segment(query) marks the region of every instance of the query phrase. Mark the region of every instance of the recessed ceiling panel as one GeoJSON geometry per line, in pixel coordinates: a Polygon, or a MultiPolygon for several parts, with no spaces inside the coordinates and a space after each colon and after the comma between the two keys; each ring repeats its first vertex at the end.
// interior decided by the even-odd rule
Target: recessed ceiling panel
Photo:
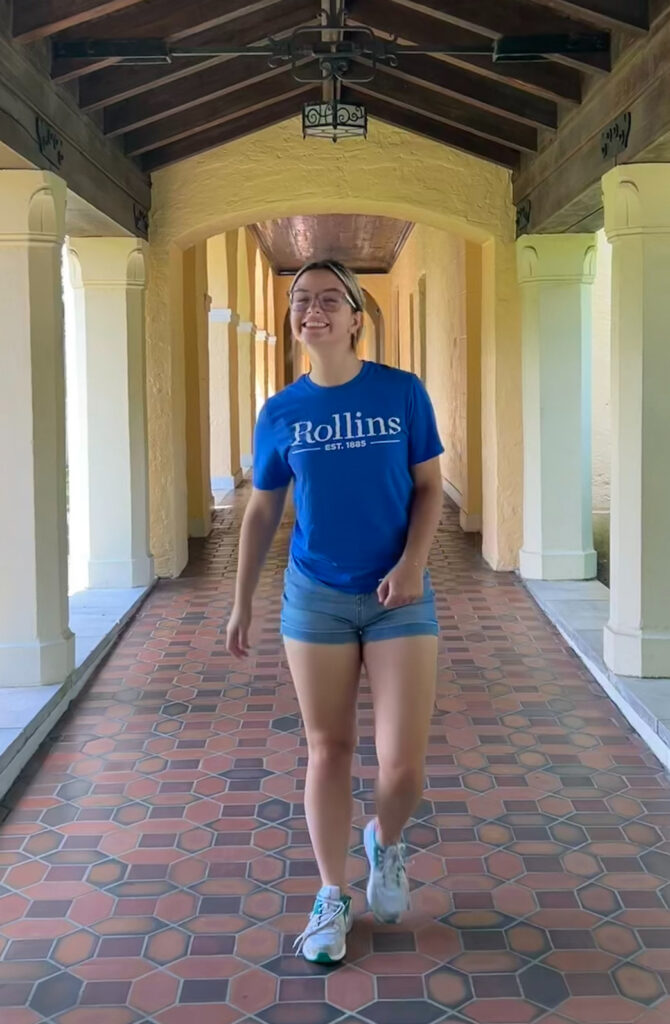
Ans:
{"type": "Polygon", "coordinates": [[[393,265],[412,227],[411,223],[391,218],[362,215],[329,214],[283,218],[257,223],[252,228],[264,253],[277,274],[295,272],[303,263],[313,259],[338,259],[360,273],[387,273],[393,265]]]}

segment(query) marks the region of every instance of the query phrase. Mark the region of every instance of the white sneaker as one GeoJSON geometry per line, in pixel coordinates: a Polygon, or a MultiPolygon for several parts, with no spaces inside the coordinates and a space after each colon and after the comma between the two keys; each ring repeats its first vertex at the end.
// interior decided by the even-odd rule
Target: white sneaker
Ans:
{"type": "Polygon", "coordinates": [[[338,886],[323,886],[318,893],[306,929],[295,939],[296,955],[302,954],[306,960],[319,963],[333,963],[341,961],[346,953],[346,936],[353,924],[353,916],[350,897],[342,894],[338,886]]]}
{"type": "Polygon", "coordinates": [[[393,844],[382,848],[377,841],[376,824],[374,820],[369,822],[364,831],[364,845],[370,865],[370,875],[367,887],[367,897],[369,906],[377,920],[383,923],[396,923],[400,918],[401,914],[409,908],[409,884],[405,867],[405,846],[401,843],[393,844]]]}

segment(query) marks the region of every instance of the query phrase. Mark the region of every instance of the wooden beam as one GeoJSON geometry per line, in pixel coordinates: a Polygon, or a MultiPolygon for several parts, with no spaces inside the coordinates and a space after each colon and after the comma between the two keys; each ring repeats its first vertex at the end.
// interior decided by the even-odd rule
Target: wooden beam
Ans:
{"type": "Polygon", "coordinates": [[[415,81],[427,87],[437,89],[449,95],[457,97],[488,111],[499,113],[529,125],[553,129],[557,129],[558,115],[556,103],[520,90],[503,82],[497,82],[433,57],[401,56],[396,68],[387,67],[387,72],[400,78],[415,81]]]}
{"type": "Polygon", "coordinates": [[[266,62],[256,57],[237,57],[199,70],[165,86],[148,90],[139,95],[103,109],[105,134],[113,137],[192,109],[198,105],[216,99],[235,89],[277,74],[279,69],[269,69],[266,62]]]}
{"type": "Polygon", "coordinates": [[[13,5],[12,33],[15,40],[22,43],[29,43],[63,30],[83,25],[104,15],[126,10],[143,0],[18,0],[13,5]]]}
{"type": "Polygon", "coordinates": [[[237,139],[253,133],[296,116],[300,113],[303,102],[319,102],[321,97],[320,87],[303,86],[301,92],[279,100],[250,113],[192,135],[159,149],[154,150],[142,159],[142,165],[145,170],[150,172],[237,139]]]}
{"type": "Polygon", "coordinates": [[[138,210],[148,211],[151,200],[149,181],[134,162],[127,159],[112,140],[105,139],[92,122],[83,116],[69,96],[61,94],[21,48],[0,35],[0,138],[16,152],[35,167],[54,171],[66,179],[70,190],[122,227],[129,234],[146,237],[146,232],[135,217],[138,210]],[[43,118],[46,125],[59,137],[59,146],[46,148],[40,144],[37,127],[37,117],[43,118]]]}
{"type": "Polygon", "coordinates": [[[250,86],[246,85],[226,94],[182,111],[175,115],[134,130],[125,135],[124,139],[126,155],[136,156],[167,145],[252,111],[283,97],[293,96],[304,91],[304,85],[296,81],[289,69],[274,70],[266,77],[250,86]]]}
{"type": "MultiPolygon", "coordinates": [[[[506,35],[552,34],[578,34],[592,32],[593,27],[585,23],[541,7],[527,0],[477,0],[476,5],[470,0],[398,0],[402,5],[407,7],[408,13],[422,10],[436,14],[441,19],[482,34],[493,39],[506,35]]],[[[552,59],[583,70],[593,72],[605,72],[610,70],[611,62],[609,53],[596,53],[571,56],[553,54],[552,59]]]]}
{"type": "Polygon", "coordinates": [[[379,120],[431,139],[440,143],[511,169],[519,167],[519,152],[500,143],[496,143],[423,115],[410,111],[368,91],[368,87],[357,86],[356,89],[347,88],[343,93],[343,98],[348,102],[362,103],[367,107],[368,113],[379,120]]]}
{"type": "Polygon", "coordinates": [[[648,0],[534,0],[535,3],[566,15],[578,18],[600,29],[623,29],[642,34],[649,30],[648,0]]]}
{"type": "MultiPolygon", "coordinates": [[[[410,12],[391,0],[351,0],[351,21],[369,26],[381,33],[385,33],[410,43],[437,46],[477,45],[481,43],[481,36],[460,27],[448,24],[438,18],[418,12],[410,12]]],[[[581,76],[576,70],[551,63],[494,63],[488,56],[450,56],[443,59],[499,81],[503,80],[522,89],[550,99],[579,103],[581,98],[581,76]]]]}
{"type": "Polygon", "coordinates": [[[633,45],[622,62],[591,96],[589,102],[566,121],[551,143],[532,159],[522,159],[521,170],[514,176],[513,191],[515,204],[530,200],[529,233],[540,232],[578,230],[584,225],[596,223],[602,205],[601,177],[616,164],[640,161],[667,161],[670,157],[670,36],[670,20],[665,20],[656,31],[633,45]],[[616,155],[603,156],[601,145],[602,133],[624,112],[631,115],[630,130],[627,147],[616,155]]]}
{"type": "MultiPolygon", "coordinates": [[[[208,6],[216,0],[207,0],[207,7],[201,3],[181,5],[191,19],[191,26],[187,28],[183,17],[178,20],[162,22],[164,29],[172,26],[175,30],[160,37],[170,44],[187,39],[189,44],[195,46],[215,45],[222,42],[228,45],[246,45],[246,42],[238,42],[240,36],[247,36],[251,31],[253,41],[257,40],[259,31],[266,37],[269,33],[265,22],[286,12],[288,7],[283,0],[260,0],[265,6],[261,12],[256,2],[254,10],[249,10],[250,3],[242,3],[238,0],[220,0],[215,9],[220,13],[216,24],[211,24],[214,17],[214,9],[208,6]]],[[[57,81],[67,81],[119,63],[117,58],[88,60],[69,58],[55,58],[52,63],[52,78],[57,81]]],[[[131,68],[127,70],[160,71],[160,68],[131,68]]],[[[316,11],[314,0],[309,5],[312,18],[316,11]]],[[[145,36],[152,34],[150,26],[144,32],[145,36]]],[[[183,57],[176,62],[181,67],[183,57]]]]}
{"type": "MultiPolygon", "coordinates": [[[[162,87],[225,62],[227,58],[213,57],[208,59],[198,58],[182,58],[167,67],[114,67],[96,71],[81,78],[79,85],[79,103],[83,110],[94,110],[133,97],[152,89],[162,87]]],[[[260,23],[257,17],[247,17],[227,27],[227,39],[231,45],[244,46],[262,41],[270,36],[280,38],[299,24],[306,23],[314,12],[314,0],[283,0],[270,8],[260,23]]],[[[261,67],[263,59],[255,58],[261,67]]],[[[187,84],[182,81],[182,86],[187,89],[187,84]]]]}
{"type": "Polygon", "coordinates": [[[431,117],[456,127],[515,149],[537,152],[538,136],[536,128],[511,120],[498,114],[492,114],[435,90],[425,88],[413,81],[401,79],[378,68],[373,81],[360,87],[366,91],[417,113],[431,117]]]}
{"type": "Polygon", "coordinates": [[[61,33],[58,41],[66,42],[83,38],[90,39],[133,39],[152,38],[169,39],[174,42],[187,39],[197,33],[218,27],[248,14],[253,14],[262,21],[264,11],[277,0],[198,0],[186,3],[181,0],[145,0],[142,4],[132,9],[103,17],[87,25],[84,30],[77,28],[61,33]]]}

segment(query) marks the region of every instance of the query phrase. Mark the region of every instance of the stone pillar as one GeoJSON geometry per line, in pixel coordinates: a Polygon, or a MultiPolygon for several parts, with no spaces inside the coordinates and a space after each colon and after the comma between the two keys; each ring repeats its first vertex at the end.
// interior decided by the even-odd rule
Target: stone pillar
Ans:
{"type": "MultiPolygon", "coordinates": [[[[466,458],[465,475],[459,519],[461,528],[464,532],[482,532],[482,437],[481,382],[482,312],[482,259],[481,246],[474,242],[465,242],[465,267],[466,279],[465,302],[466,330],[466,389],[465,442],[466,458]]],[[[421,344],[422,325],[418,323],[416,332],[415,357],[416,373],[421,374],[425,362],[422,353],[425,346],[421,344]]],[[[419,304],[425,301],[425,294],[419,304]]],[[[425,277],[423,283],[425,292],[425,277]]]]}
{"type": "Polygon", "coordinates": [[[268,386],[267,357],[268,353],[267,340],[268,334],[266,330],[257,329],[255,333],[255,392],[256,414],[260,411],[268,396],[268,386]]]}
{"type": "Polygon", "coordinates": [[[668,534],[670,498],[670,164],[620,165],[603,177],[605,229],[612,248],[612,340],[611,357],[612,463],[610,540],[610,619],[604,633],[604,658],[609,668],[617,674],[642,677],[670,677],[670,542],[668,534]]]}
{"type": "Polygon", "coordinates": [[[89,237],[71,239],[71,248],[78,258],[83,294],[83,318],[85,334],[86,442],[89,541],[87,582],[88,588],[131,588],[149,585],[154,576],[153,560],[149,552],[148,475],[144,293],[146,243],[131,237],[89,237]]]}
{"type": "Polygon", "coordinates": [[[268,398],[276,393],[277,387],[277,367],[276,363],[277,357],[277,336],[269,334],[267,339],[268,349],[268,398]]]}
{"type": "Polygon", "coordinates": [[[215,504],[241,483],[239,432],[237,316],[230,308],[213,308],[209,312],[210,414],[211,488],[215,504]]]}
{"type": "Polygon", "coordinates": [[[593,545],[591,483],[591,299],[595,268],[596,239],[592,234],[526,235],[517,242],[518,272],[522,298],[522,369],[524,453],[523,546],[520,552],[520,572],[527,579],[558,580],[592,579],[596,576],[597,560],[593,545]]]}
{"type": "Polygon", "coordinates": [[[210,298],[207,292],[207,266],[206,243],[200,242],[184,251],[184,329],[186,408],[188,513],[189,537],[207,537],[211,531],[210,429],[209,400],[208,316],[210,305],[210,298]]]}
{"type": "MultiPolygon", "coordinates": [[[[482,477],[482,555],[493,569],[505,571],[516,568],[522,543],[522,507],[523,451],[522,430],[520,292],[517,277],[515,243],[509,238],[490,238],[482,246],[481,395],[482,477]]],[[[419,293],[421,303],[422,289],[420,280],[419,293]]]]}
{"type": "Polygon", "coordinates": [[[248,474],[252,466],[252,457],[253,435],[255,424],[256,414],[255,371],[255,340],[256,326],[251,322],[239,322],[237,326],[238,348],[239,415],[240,445],[241,464],[243,473],[248,474]]]}
{"type": "Polygon", "coordinates": [[[0,687],[62,683],[74,668],[74,637],[68,626],[65,393],[61,259],[64,234],[66,183],[52,173],[34,170],[1,170],[0,175],[0,309],[3,342],[0,346],[0,477],[4,499],[0,503],[0,687]]]}

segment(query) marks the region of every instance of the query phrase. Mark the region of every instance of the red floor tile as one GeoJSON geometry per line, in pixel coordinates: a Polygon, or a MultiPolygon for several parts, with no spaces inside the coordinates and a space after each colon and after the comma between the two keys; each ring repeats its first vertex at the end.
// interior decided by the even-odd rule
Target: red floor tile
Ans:
{"type": "Polygon", "coordinates": [[[241,667],[225,653],[224,631],[231,600],[243,491],[229,508],[219,511],[211,538],[192,543],[190,565],[179,580],[161,582],[82,695],[55,729],[6,800],[9,813],[0,829],[0,1018],[4,1024],[426,1024],[448,1020],[460,1024],[587,1024],[598,1021],[663,1024],[670,1018],[670,786],[661,768],[511,574],[494,574],[481,560],[474,537],[461,533],[453,507],[447,505],[431,559],[441,630],[438,692],[430,739],[425,796],[408,831],[413,910],[399,927],[380,927],[363,911],[366,868],[360,832],[369,815],[375,760],[369,690],[362,680],[354,787],[356,814],[349,874],[357,917],[345,966],[331,971],[291,955],[317,884],[302,806],[306,753],[299,715],[277,629],[289,524],[283,524],[259,586],[252,657],[241,667]]]}

